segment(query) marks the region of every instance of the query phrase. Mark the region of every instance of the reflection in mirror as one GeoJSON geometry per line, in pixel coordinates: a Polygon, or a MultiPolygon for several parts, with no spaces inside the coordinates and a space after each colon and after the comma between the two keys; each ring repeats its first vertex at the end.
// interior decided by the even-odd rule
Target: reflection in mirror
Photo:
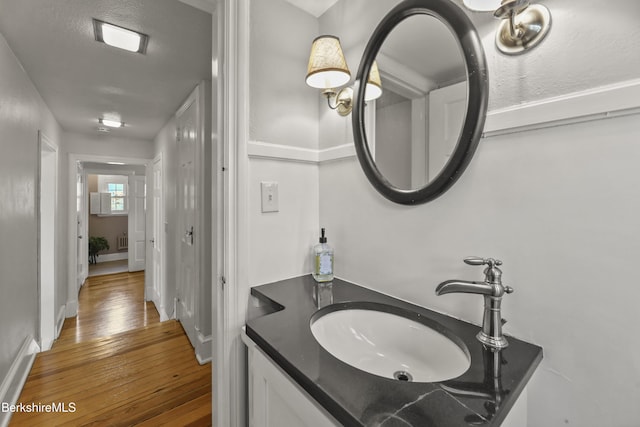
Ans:
{"type": "Polygon", "coordinates": [[[407,17],[395,27],[384,41],[376,56],[382,82],[383,96],[369,104],[365,117],[369,147],[379,171],[394,186],[403,190],[419,189],[425,186],[439,174],[447,163],[458,142],[468,104],[467,72],[463,55],[456,37],[445,24],[435,17],[423,13],[407,17]]]}

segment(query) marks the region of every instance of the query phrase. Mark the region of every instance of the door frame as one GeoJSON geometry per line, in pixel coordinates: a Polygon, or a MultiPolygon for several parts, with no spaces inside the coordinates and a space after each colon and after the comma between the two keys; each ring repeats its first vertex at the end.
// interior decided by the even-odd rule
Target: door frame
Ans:
{"type": "Polygon", "coordinates": [[[246,349],[240,338],[240,331],[245,322],[248,302],[249,284],[246,269],[248,258],[248,164],[247,146],[249,134],[249,47],[250,33],[249,0],[212,0],[217,3],[213,16],[213,42],[212,62],[218,66],[213,71],[212,81],[215,86],[212,93],[214,104],[212,122],[217,129],[211,163],[215,166],[213,192],[214,210],[212,274],[214,315],[213,320],[214,347],[213,352],[213,425],[236,427],[246,426],[247,420],[247,389],[246,349]]]}
{"type": "MultiPolygon", "coordinates": [[[[76,212],[77,191],[76,187],[77,165],[78,162],[104,163],[111,162],[117,162],[140,166],[141,165],[148,167],[152,160],[145,158],[110,156],[95,155],[75,153],[69,153],[68,162],[68,265],[66,318],[76,317],[78,309],[78,294],[80,289],[76,289],[78,257],[77,254],[77,228],[75,212],[76,212]]],[[[83,217],[88,217],[88,196],[85,190],[83,198],[83,217]]],[[[83,263],[89,261],[82,259],[83,263]]],[[[84,224],[85,229],[88,224],[84,224]]]]}
{"type": "Polygon", "coordinates": [[[249,292],[248,276],[242,267],[248,262],[248,163],[247,149],[249,122],[249,50],[250,28],[248,0],[179,0],[202,10],[210,12],[212,16],[212,130],[211,164],[214,169],[211,176],[212,224],[211,230],[212,246],[211,266],[213,355],[212,384],[213,426],[242,427],[246,426],[246,350],[240,339],[240,328],[244,325],[247,308],[247,300],[241,297],[249,292]]]}
{"type": "Polygon", "coordinates": [[[57,247],[59,236],[57,229],[58,213],[58,179],[59,165],[58,146],[51,141],[42,131],[38,131],[38,194],[36,198],[38,204],[37,211],[38,219],[37,223],[38,233],[38,266],[39,330],[39,343],[41,351],[49,350],[60,331],[58,324],[61,325],[59,313],[55,312],[56,306],[57,284],[57,247]],[[47,152],[51,158],[45,163],[44,158],[47,152]],[[46,181],[48,189],[43,190],[43,185],[46,181]],[[48,190],[53,194],[46,194],[48,190]]]}

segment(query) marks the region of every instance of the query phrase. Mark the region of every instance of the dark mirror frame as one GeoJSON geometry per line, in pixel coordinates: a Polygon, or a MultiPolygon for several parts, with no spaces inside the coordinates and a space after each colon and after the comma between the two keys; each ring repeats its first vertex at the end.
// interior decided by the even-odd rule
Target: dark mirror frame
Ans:
{"type": "Polygon", "coordinates": [[[379,193],[393,202],[409,205],[424,203],[435,199],[448,190],[462,174],[471,160],[481,138],[485,120],[488,100],[488,77],[485,56],[481,41],[473,24],[461,8],[449,0],[405,0],[392,9],[377,26],[366,47],[358,70],[354,87],[353,131],[357,156],[366,176],[379,193]],[[435,179],[418,189],[405,190],[393,186],[381,173],[377,167],[369,149],[365,128],[364,112],[365,108],[364,93],[371,66],[382,44],[391,31],[406,18],[416,15],[427,15],[437,18],[447,26],[458,40],[466,66],[468,87],[466,115],[457,145],[449,161],[435,179]]]}

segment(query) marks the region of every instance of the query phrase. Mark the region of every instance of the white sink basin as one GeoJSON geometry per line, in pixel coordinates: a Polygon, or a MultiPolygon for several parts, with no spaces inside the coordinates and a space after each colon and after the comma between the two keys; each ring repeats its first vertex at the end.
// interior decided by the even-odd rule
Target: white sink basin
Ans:
{"type": "Polygon", "coordinates": [[[423,382],[431,382],[442,381],[460,376],[470,367],[468,352],[453,341],[432,328],[402,316],[375,310],[350,308],[330,312],[312,321],[311,330],[315,338],[322,347],[336,358],[356,368],[378,376],[406,381],[423,382]]]}

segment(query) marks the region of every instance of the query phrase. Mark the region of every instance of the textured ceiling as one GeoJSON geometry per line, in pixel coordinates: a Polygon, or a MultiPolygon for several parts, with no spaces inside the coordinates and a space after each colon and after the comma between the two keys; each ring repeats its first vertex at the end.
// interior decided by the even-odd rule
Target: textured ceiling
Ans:
{"type": "Polygon", "coordinates": [[[96,133],[98,126],[97,118],[107,115],[120,116],[127,126],[109,131],[111,136],[151,140],[200,81],[211,77],[211,15],[176,0],[0,0],[0,30],[58,121],[64,130],[79,133],[96,133]],[[131,53],[96,42],[93,34],[92,17],[144,33],[150,36],[146,55],[131,53]]]}

